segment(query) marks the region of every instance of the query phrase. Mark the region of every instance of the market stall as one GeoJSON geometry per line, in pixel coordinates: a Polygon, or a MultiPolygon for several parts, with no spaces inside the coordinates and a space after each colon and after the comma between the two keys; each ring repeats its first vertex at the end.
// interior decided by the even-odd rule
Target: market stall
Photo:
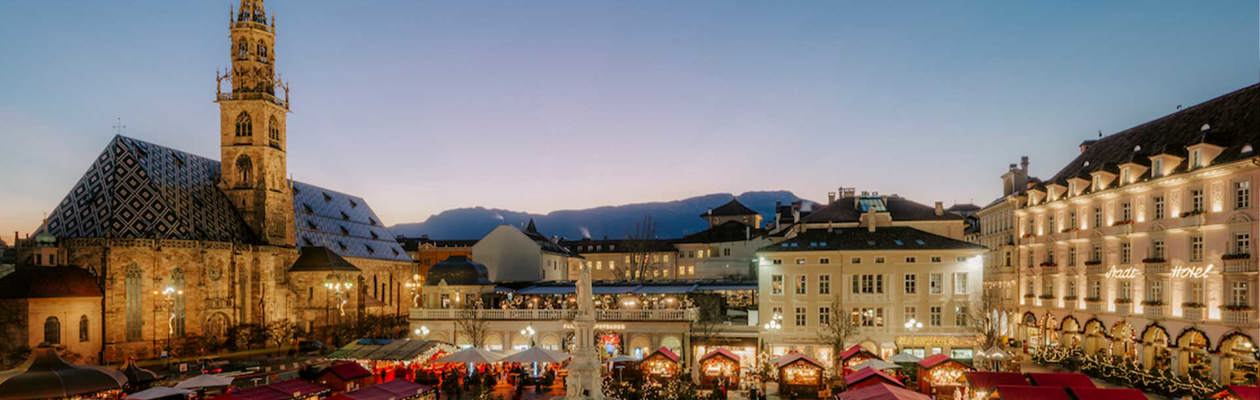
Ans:
{"type": "Polygon", "coordinates": [[[1006,386],[1005,385],[997,387],[997,398],[1001,400],[1073,400],[1064,389],[1055,387],[1019,386],[1006,386]]]}
{"type": "Polygon", "coordinates": [[[41,346],[32,350],[27,360],[14,369],[0,372],[0,399],[72,398],[89,399],[115,399],[120,398],[122,390],[127,381],[122,372],[103,367],[70,364],[56,354],[52,347],[41,346]]]}
{"type": "Polygon", "coordinates": [[[672,379],[680,375],[679,355],[665,347],[661,347],[643,359],[640,363],[640,367],[644,375],[653,380],[661,380],[672,379]]]}
{"type": "Polygon", "coordinates": [[[966,383],[964,374],[973,369],[943,354],[936,354],[923,359],[919,363],[918,384],[920,392],[931,394],[935,393],[939,399],[943,396],[952,396],[953,392],[965,387],[966,383]]]}
{"type": "Polygon", "coordinates": [[[718,348],[704,355],[699,359],[700,383],[703,388],[715,389],[723,385],[727,387],[738,387],[740,379],[740,357],[724,348],[718,348]]]}
{"type": "Polygon", "coordinates": [[[878,384],[841,392],[838,396],[839,400],[932,400],[929,396],[899,387],[885,384],[878,384]]]}
{"type": "Polygon", "coordinates": [[[455,350],[454,346],[439,341],[404,339],[359,339],[330,353],[326,358],[331,360],[354,361],[370,370],[377,383],[386,382],[398,379],[415,380],[418,372],[425,370],[441,369],[441,366],[434,367],[429,365],[432,361],[455,350]]]}
{"type": "Polygon", "coordinates": [[[838,355],[838,359],[845,370],[846,369],[851,369],[855,366],[869,360],[876,359],[881,359],[876,355],[860,345],[854,345],[838,355]]]}
{"type": "Polygon", "coordinates": [[[370,386],[373,384],[373,373],[365,368],[357,362],[347,361],[342,361],[335,363],[319,372],[315,377],[314,381],[331,389],[335,392],[343,392],[355,390],[359,388],[370,386]]]}
{"type": "Polygon", "coordinates": [[[332,391],[327,387],[298,379],[293,379],[266,385],[237,390],[215,397],[214,400],[317,400],[325,397],[332,391]]]}
{"type": "Polygon", "coordinates": [[[328,400],[429,400],[436,399],[437,393],[433,387],[421,385],[401,380],[393,381],[332,396],[328,400]]]}
{"type": "Polygon", "coordinates": [[[815,398],[823,385],[823,374],[825,367],[822,363],[803,354],[793,352],[780,357],[776,362],[778,373],[779,395],[784,396],[795,395],[799,397],[815,398]]]}
{"type": "Polygon", "coordinates": [[[866,367],[845,376],[844,381],[846,390],[852,390],[872,385],[887,384],[901,387],[905,386],[900,380],[877,369],[866,367]]]}
{"type": "Polygon", "coordinates": [[[1023,374],[1012,372],[985,372],[971,371],[964,374],[970,393],[976,393],[978,398],[987,398],[990,394],[995,395],[997,386],[1023,386],[1030,385],[1023,374]]]}
{"type": "Polygon", "coordinates": [[[1146,400],[1147,396],[1140,390],[1129,388],[1113,388],[1109,389],[1099,388],[1086,388],[1077,387],[1068,389],[1076,400],[1146,400]]]}
{"type": "Polygon", "coordinates": [[[1096,386],[1092,380],[1086,375],[1079,373],[1028,373],[1027,376],[1030,382],[1036,386],[1067,388],[1095,388],[1096,386]]]}
{"type": "Polygon", "coordinates": [[[1232,385],[1227,387],[1213,396],[1212,399],[1227,400],[1253,400],[1260,399],[1260,386],[1246,386],[1232,385]]]}

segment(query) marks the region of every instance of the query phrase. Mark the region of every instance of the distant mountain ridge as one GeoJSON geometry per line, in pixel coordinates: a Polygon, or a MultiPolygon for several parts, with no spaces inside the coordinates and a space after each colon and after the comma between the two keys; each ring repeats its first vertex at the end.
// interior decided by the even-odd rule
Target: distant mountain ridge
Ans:
{"type": "MultiPolygon", "coordinates": [[[[423,222],[398,224],[390,227],[396,234],[409,237],[425,235],[435,239],[479,239],[497,226],[505,224],[522,226],[532,218],[542,233],[551,236],[556,235],[572,239],[585,237],[598,238],[624,238],[645,215],[652,216],[658,238],[678,238],[707,228],[707,222],[701,218],[702,214],[735,198],[745,205],[763,215],[766,222],[772,222],[776,200],[785,204],[802,199],[789,191],[750,191],[737,196],[729,193],[717,193],[664,202],[651,202],[573,210],[562,210],[540,215],[508,210],[473,207],[448,210],[432,216],[423,222]]],[[[807,199],[806,203],[817,204],[807,199]]]]}

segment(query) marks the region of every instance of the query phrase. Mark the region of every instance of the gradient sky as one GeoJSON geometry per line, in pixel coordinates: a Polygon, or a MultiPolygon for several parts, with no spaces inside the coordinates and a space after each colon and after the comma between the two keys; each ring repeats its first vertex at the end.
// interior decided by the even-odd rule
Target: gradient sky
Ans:
{"type": "MultiPolygon", "coordinates": [[[[267,7],[279,19],[278,66],[293,88],[293,111],[289,119],[289,170],[297,179],[366,197],[388,224],[417,221],[444,209],[476,205],[535,212],[677,198],[716,192],[786,189],[815,200],[841,185],[904,195],[916,200],[985,203],[1000,194],[999,175],[1022,154],[1031,156],[1034,175],[1048,176],[1073,157],[1079,141],[1132,126],[1260,80],[1257,1],[832,1],[752,2],[730,1],[404,1],[270,0],[267,7]]],[[[115,117],[122,117],[126,135],[218,159],[218,110],[213,102],[215,70],[228,64],[228,0],[167,1],[0,0],[0,232],[30,231],[65,195],[112,136],[115,117]]]]}

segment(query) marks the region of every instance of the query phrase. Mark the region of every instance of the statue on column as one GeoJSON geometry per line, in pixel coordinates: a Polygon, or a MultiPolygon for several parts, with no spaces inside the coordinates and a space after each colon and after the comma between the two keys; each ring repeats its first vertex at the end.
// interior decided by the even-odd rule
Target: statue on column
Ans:
{"type": "Polygon", "coordinates": [[[576,343],[569,368],[566,389],[566,399],[580,399],[603,400],[602,381],[600,370],[600,361],[598,351],[594,345],[594,336],[595,314],[590,269],[590,265],[583,265],[579,267],[580,272],[579,279],[576,283],[576,294],[578,302],[578,311],[573,322],[575,333],[574,339],[576,343]]]}

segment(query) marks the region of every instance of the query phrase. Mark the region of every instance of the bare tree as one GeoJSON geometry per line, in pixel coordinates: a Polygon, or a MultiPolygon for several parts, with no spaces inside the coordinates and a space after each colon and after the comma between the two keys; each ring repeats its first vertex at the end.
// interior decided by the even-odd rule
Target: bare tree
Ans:
{"type": "Polygon", "coordinates": [[[480,309],[471,309],[461,313],[461,318],[455,321],[457,334],[467,338],[472,346],[479,348],[484,347],[489,328],[489,322],[481,316],[480,309]]]}
{"type": "Polygon", "coordinates": [[[630,280],[641,282],[647,279],[650,273],[665,266],[658,251],[658,244],[656,236],[656,226],[653,219],[650,215],[644,215],[627,236],[623,244],[624,250],[630,258],[626,271],[630,280]]]}
{"type": "Polygon", "coordinates": [[[999,294],[994,291],[983,291],[979,298],[970,305],[962,314],[963,322],[965,326],[979,337],[982,351],[996,344],[1000,335],[1000,322],[994,315],[994,311],[1002,306],[998,298],[999,294]]]}
{"type": "Polygon", "coordinates": [[[850,314],[844,311],[841,303],[837,297],[830,303],[830,310],[828,314],[828,323],[824,324],[819,328],[818,335],[819,340],[831,346],[832,350],[833,366],[837,372],[841,369],[840,365],[839,354],[845,350],[846,342],[852,337],[857,335],[860,327],[852,318],[850,314]]]}
{"type": "Polygon", "coordinates": [[[269,323],[265,326],[267,337],[273,346],[280,347],[289,344],[294,337],[297,330],[296,324],[289,320],[276,320],[269,323]]]}

